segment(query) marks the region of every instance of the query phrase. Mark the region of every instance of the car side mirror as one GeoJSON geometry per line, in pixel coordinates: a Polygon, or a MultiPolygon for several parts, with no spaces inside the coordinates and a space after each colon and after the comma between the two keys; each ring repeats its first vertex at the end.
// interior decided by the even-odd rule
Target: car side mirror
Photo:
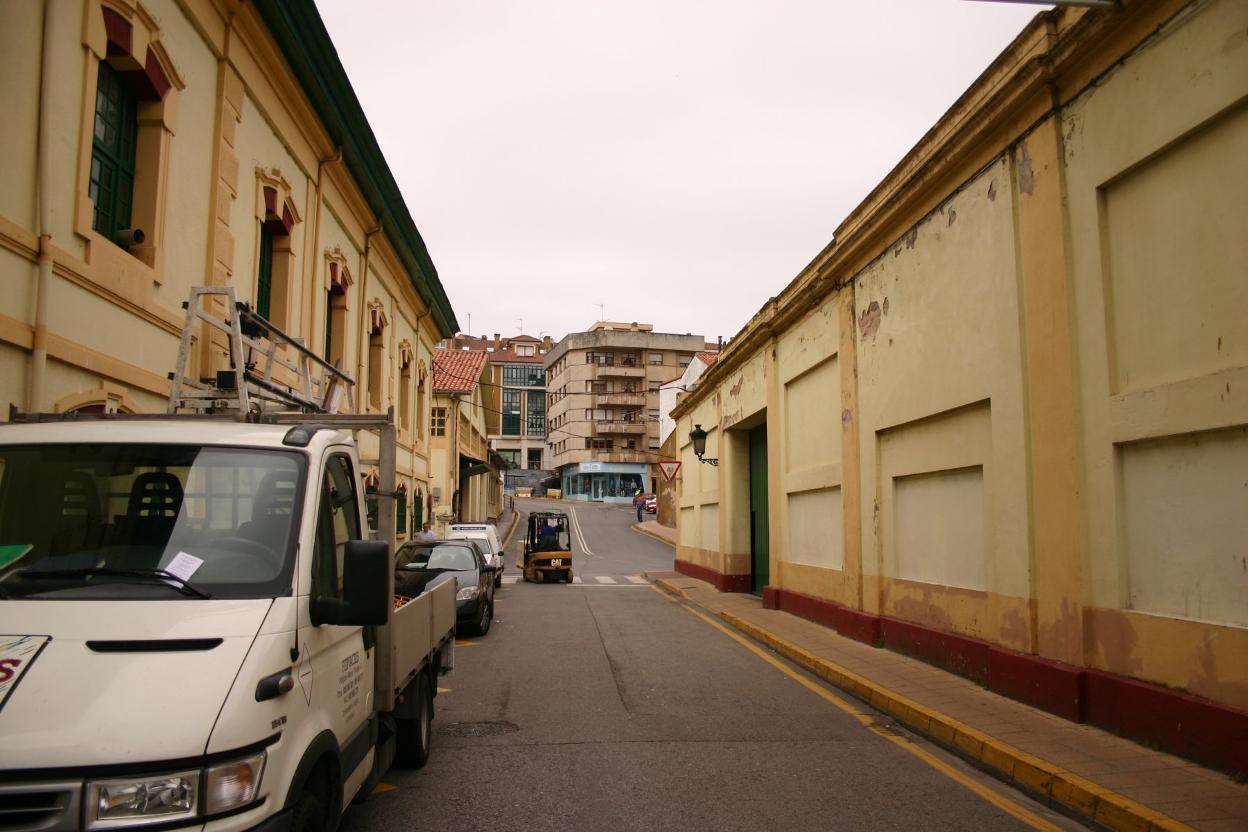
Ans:
{"type": "Polygon", "coordinates": [[[345,626],[383,625],[388,622],[393,603],[391,584],[392,568],[389,546],[385,541],[354,540],[346,542],[344,556],[343,596],[339,598],[312,598],[310,605],[310,616],[312,625],[331,624],[345,626]]]}

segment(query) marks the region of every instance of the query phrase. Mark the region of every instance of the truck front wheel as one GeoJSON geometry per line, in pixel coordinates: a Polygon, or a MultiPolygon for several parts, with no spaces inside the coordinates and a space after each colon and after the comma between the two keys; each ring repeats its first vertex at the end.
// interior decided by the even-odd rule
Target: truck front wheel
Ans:
{"type": "Polygon", "coordinates": [[[305,790],[300,796],[293,809],[291,820],[290,832],[326,832],[325,810],[318,796],[312,792],[305,790]]]}
{"type": "Polygon", "coordinates": [[[417,716],[413,718],[402,718],[396,719],[397,746],[396,751],[396,761],[406,767],[417,769],[422,768],[428,761],[431,748],[433,705],[430,684],[428,675],[422,672],[414,682],[417,716]]]}

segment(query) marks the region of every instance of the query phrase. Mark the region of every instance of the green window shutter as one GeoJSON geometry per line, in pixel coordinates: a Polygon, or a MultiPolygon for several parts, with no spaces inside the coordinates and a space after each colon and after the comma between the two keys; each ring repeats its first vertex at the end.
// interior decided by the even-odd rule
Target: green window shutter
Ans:
{"type": "Polygon", "coordinates": [[[257,278],[256,312],[267,319],[270,315],[270,306],[272,282],[273,233],[268,224],[261,224],[258,271],[257,278]]]}
{"type": "Polygon", "coordinates": [[[112,240],[116,239],[117,231],[131,227],[133,190],[137,136],[137,98],[125,85],[119,73],[103,60],[99,64],[89,186],[89,195],[94,203],[93,229],[112,240]]]}
{"type": "Polygon", "coordinates": [[[407,496],[405,491],[399,490],[396,496],[396,506],[395,513],[397,529],[396,527],[396,533],[403,534],[407,532],[407,496]]]}

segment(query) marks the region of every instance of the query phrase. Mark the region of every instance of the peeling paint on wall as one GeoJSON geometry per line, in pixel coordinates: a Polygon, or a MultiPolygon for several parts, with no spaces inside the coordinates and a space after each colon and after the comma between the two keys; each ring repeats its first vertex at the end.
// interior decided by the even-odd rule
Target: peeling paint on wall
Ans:
{"type": "Polygon", "coordinates": [[[918,227],[917,225],[907,233],[904,239],[906,248],[909,249],[913,249],[916,245],[918,233],[918,227]]]}
{"type": "Polygon", "coordinates": [[[862,339],[874,336],[878,330],[882,313],[880,303],[872,300],[868,307],[859,317],[858,323],[859,325],[862,339]]]}
{"type": "Polygon", "coordinates": [[[889,300],[886,296],[882,305],[882,311],[884,315],[887,315],[889,311],[889,300]]]}
{"type": "Polygon", "coordinates": [[[841,417],[843,431],[847,431],[851,428],[853,420],[852,410],[848,409],[843,409],[841,417]]]}
{"type": "Polygon", "coordinates": [[[956,209],[950,208],[948,212],[948,226],[952,226],[956,220],[957,216],[956,209]]]}
{"type": "Polygon", "coordinates": [[[1027,194],[1032,194],[1034,189],[1034,174],[1029,149],[1025,141],[1020,143],[1018,165],[1019,187],[1021,192],[1027,194]]]}
{"type": "Polygon", "coordinates": [[[995,178],[991,180],[987,193],[987,198],[991,201],[995,201],[997,193],[996,180],[995,178]]]}

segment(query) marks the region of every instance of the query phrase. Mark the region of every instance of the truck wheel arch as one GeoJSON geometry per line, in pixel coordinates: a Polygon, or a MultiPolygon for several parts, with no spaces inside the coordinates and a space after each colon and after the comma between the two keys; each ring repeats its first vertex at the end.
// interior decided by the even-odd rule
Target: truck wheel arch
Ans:
{"type": "Polygon", "coordinates": [[[337,743],[332,732],[326,730],[316,736],[305,751],[297,767],[285,800],[284,808],[292,811],[303,793],[319,776],[329,781],[322,784],[322,795],[326,803],[327,814],[332,823],[327,824],[327,828],[334,829],[342,813],[342,777],[337,743]]]}

